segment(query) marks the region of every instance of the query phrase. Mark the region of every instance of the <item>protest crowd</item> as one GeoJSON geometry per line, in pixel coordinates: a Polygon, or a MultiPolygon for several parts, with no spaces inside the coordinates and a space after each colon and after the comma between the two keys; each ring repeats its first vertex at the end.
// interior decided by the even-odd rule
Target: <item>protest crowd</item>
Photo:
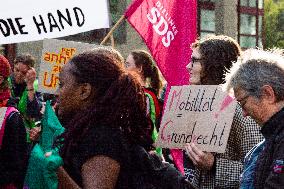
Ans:
{"type": "MultiPolygon", "coordinates": [[[[125,58],[117,49],[101,45],[94,46],[73,42],[45,40],[43,45],[42,62],[37,62],[32,53],[19,54],[11,63],[5,55],[0,55],[0,189],[181,189],[284,189],[284,50],[242,49],[236,40],[226,35],[208,35],[202,38],[192,36],[187,39],[178,37],[177,30],[167,31],[154,54],[152,47],[148,51],[140,49],[131,49],[125,58]],[[172,47],[174,40],[185,43],[186,47],[178,52],[163,50],[172,47]],[[48,70],[44,63],[57,65],[52,68],[52,78],[49,84],[46,80],[48,70]],[[173,55],[181,53],[188,55],[187,59],[174,59],[173,55]],[[170,61],[172,68],[158,63],[164,61],[170,61]],[[60,53],[52,55],[51,50],[60,48],[60,53]],[[41,64],[38,71],[36,64],[41,64]],[[53,61],[53,56],[59,56],[53,61]]],[[[153,32],[160,33],[157,25],[166,24],[156,20],[163,14],[168,14],[159,1],[146,18],[153,24],[153,32]]],[[[133,22],[129,15],[136,14],[131,8],[126,11],[125,15],[129,22],[133,22]]],[[[85,24],[78,22],[78,8],[74,10],[78,24],[85,24]]]]}
{"type": "Polygon", "coordinates": [[[233,118],[225,153],[209,152],[204,151],[193,141],[184,144],[183,157],[183,170],[176,166],[170,150],[154,146],[154,141],[158,138],[163,105],[162,92],[162,84],[158,70],[150,54],[141,50],[131,51],[125,62],[118,50],[100,47],[76,55],[63,67],[59,77],[60,81],[58,95],[49,95],[38,92],[36,75],[33,56],[25,53],[15,59],[13,72],[8,61],[4,56],[0,55],[1,87],[1,107],[6,109],[2,113],[0,168],[1,179],[0,184],[1,188],[34,188],[47,186],[49,182],[60,188],[280,188],[284,187],[283,178],[284,165],[283,152],[283,125],[282,120],[284,85],[284,58],[280,53],[251,49],[242,52],[237,42],[228,36],[209,36],[191,44],[192,54],[187,67],[191,85],[220,85],[238,101],[233,118]],[[60,133],[47,135],[45,127],[51,127],[53,121],[59,122],[62,129],[60,133]],[[30,173],[41,174],[38,179],[44,181],[35,184],[29,177],[30,173]],[[41,145],[43,149],[41,159],[36,162],[39,155],[34,148],[41,145]],[[49,136],[52,144],[46,148],[42,142],[49,136]],[[44,113],[51,110],[55,116],[47,123],[42,121],[51,118],[51,114],[44,113]],[[34,166],[34,163],[42,163],[47,167],[34,166]],[[54,161],[55,167],[49,170],[50,162],[54,161]],[[51,172],[45,172],[41,169],[46,169],[51,172]]]}

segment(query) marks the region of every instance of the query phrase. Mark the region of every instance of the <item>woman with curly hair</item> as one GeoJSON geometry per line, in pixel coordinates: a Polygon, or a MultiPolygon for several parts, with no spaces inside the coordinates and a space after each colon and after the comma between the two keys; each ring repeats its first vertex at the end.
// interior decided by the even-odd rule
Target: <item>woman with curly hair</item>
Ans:
{"type": "Polygon", "coordinates": [[[130,75],[125,72],[119,59],[115,57],[112,51],[105,49],[99,48],[78,55],[72,58],[69,63],[65,65],[60,75],[59,99],[58,114],[66,130],[59,139],[63,139],[63,146],[61,147],[60,154],[64,161],[64,168],[69,175],[80,187],[87,188],[132,188],[131,176],[134,170],[133,164],[141,160],[132,158],[132,147],[138,145],[150,150],[152,144],[151,133],[151,127],[145,114],[146,108],[144,93],[140,84],[130,75]]]}
{"type": "MultiPolygon", "coordinates": [[[[239,188],[239,183],[241,171],[243,167],[243,160],[246,154],[251,148],[262,140],[258,125],[250,118],[242,116],[242,109],[238,105],[234,116],[228,141],[225,153],[223,154],[216,153],[216,154],[201,151],[194,143],[187,144],[185,148],[188,154],[184,156],[184,160],[185,174],[192,183],[194,185],[199,188],[239,188]]],[[[217,85],[224,84],[226,71],[231,68],[233,63],[236,62],[241,53],[241,49],[238,43],[230,37],[221,35],[217,36],[212,35],[197,41],[191,45],[192,51],[192,55],[190,63],[186,66],[190,75],[190,83],[193,85],[217,85]]]]}

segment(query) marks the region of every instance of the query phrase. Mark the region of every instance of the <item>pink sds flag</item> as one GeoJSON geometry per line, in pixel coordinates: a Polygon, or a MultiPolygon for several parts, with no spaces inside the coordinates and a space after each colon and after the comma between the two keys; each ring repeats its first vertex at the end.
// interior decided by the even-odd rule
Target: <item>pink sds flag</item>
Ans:
{"type": "MultiPolygon", "coordinates": [[[[137,31],[143,39],[151,52],[157,64],[168,83],[168,92],[171,86],[176,85],[185,85],[189,83],[189,75],[186,69],[186,65],[189,63],[191,52],[190,45],[196,38],[197,3],[196,0],[134,0],[130,6],[125,12],[125,16],[128,21],[137,31]]],[[[181,150],[176,150],[172,149],[171,154],[178,169],[184,174],[183,163],[183,155],[181,150]]]]}
{"type": "Polygon", "coordinates": [[[144,40],[162,73],[169,85],[181,85],[188,84],[189,80],[189,75],[186,69],[186,65],[189,63],[191,52],[190,45],[196,38],[196,14],[197,7],[196,0],[135,0],[125,12],[125,16],[128,21],[137,31],[144,40]]]}

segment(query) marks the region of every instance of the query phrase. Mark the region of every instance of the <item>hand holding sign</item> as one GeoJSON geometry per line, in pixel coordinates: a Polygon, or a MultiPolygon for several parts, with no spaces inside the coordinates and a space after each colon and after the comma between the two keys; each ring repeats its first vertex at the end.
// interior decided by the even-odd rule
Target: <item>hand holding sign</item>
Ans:
{"type": "Polygon", "coordinates": [[[204,170],[208,171],[212,169],[214,164],[214,156],[212,153],[208,152],[204,152],[199,149],[194,143],[187,143],[185,146],[185,148],[189,158],[191,159],[195,166],[202,170],[204,170]]]}

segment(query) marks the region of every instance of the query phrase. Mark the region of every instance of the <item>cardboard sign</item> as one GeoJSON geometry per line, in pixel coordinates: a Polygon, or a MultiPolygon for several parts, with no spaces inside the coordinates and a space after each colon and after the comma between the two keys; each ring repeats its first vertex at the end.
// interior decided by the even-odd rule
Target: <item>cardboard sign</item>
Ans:
{"type": "Polygon", "coordinates": [[[2,1],[0,8],[0,43],[3,44],[15,43],[40,40],[47,38],[56,38],[75,34],[101,28],[109,28],[109,21],[108,0],[98,0],[94,1],[90,0],[50,0],[46,1],[28,0],[24,1],[2,1]]]}
{"type": "Polygon", "coordinates": [[[7,107],[1,107],[0,110],[0,130],[1,130],[4,119],[6,113],[7,107]]]}
{"type": "Polygon", "coordinates": [[[89,50],[99,46],[92,44],[68,41],[51,39],[47,39],[43,41],[43,46],[39,77],[39,87],[38,91],[45,93],[55,94],[58,87],[59,79],[59,74],[63,66],[75,55],[83,52],[89,50]]]}
{"type": "Polygon", "coordinates": [[[159,137],[156,144],[161,147],[168,148],[176,148],[183,149],[186,142],[187,143],[194,142],[202,151],[224,153],[226,146],[232,122],[236,107],[236,101],[225,93],[222,90],[219,86],[209,85],[193,85],[191,86],[175,86],[171,88],[162,120],[159,132],[159,137]]]}

